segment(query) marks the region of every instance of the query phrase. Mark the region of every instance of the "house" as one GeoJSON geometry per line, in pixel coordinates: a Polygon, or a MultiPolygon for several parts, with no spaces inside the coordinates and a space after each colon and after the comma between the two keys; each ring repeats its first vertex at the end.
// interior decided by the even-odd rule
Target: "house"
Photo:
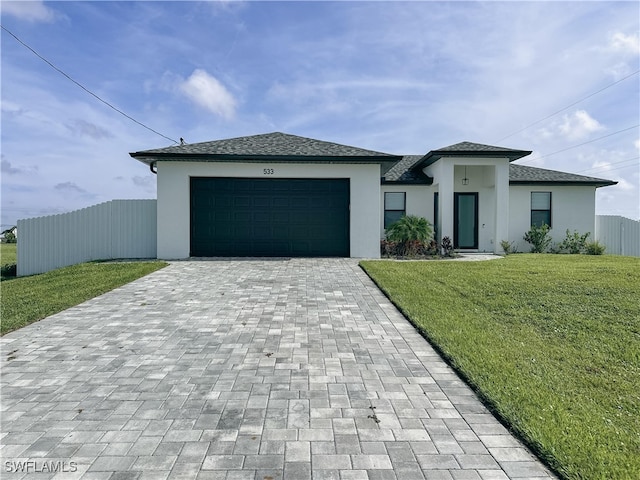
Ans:
{"type": "Polygon", "coordinates": [[[17,226],[14,226],[10,228],[5,230],[0,233],[0,240],[3,242],[7,242],[9,238],[12,241],[18,240],[17,239],[18,230],[17,232],[17,226]]]}
{"type": "Polygon", "coordinates": [[[405,214],[423,216],[434,224],[437,238],[450,237],[459,250],[503,253],[499,242],[506,240],[518,243],[521,251],[528,249],[521,237],[534,225],[549,224],[556,241],[564,239],[566,229],[594,233],[596,189],[617,182],[510,163],[529,155],[530,151],[463,142],[420,155],[394,155],[276,132],[272,133],[135,152],[129,155],[146,164],[157,176],[157,257],[163,259],[178,259],[193,256],[333,256],[376,258],[380,256],[379,243],[387,226],[405,214]]]}

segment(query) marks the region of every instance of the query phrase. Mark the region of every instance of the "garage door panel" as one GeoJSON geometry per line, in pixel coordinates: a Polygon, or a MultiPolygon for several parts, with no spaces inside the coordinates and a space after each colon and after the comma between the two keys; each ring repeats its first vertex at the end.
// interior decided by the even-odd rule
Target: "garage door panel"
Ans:
{"type": "Polygon", "coordinates": [[[257,179],[235,178],[191,178],[191,256],[349,256],[349,179],[257,179]]]}

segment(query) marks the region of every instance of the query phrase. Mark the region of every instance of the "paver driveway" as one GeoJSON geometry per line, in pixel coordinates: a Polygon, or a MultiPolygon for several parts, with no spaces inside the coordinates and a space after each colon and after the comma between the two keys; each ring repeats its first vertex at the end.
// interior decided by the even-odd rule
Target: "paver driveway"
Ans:
{"type": "Polygon", "coordinates": [[[144,278],[2,338],[2,478],[127,479],[157,478],[254,479],[490,479],[547,477],[547,471],[501,426],[351,259],[250,260],[177,262],[144,278]]]}

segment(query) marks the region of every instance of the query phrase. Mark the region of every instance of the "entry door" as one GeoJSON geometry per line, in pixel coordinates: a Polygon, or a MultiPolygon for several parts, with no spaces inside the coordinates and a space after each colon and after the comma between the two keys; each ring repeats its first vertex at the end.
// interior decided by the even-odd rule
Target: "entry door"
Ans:
{"type": "Polygon", "coordinates": [[[472,193],[454,193],[454,216],[455,220],[454,227],[454,248],[463,249],[478,249],[478,192],[472,193]]]}

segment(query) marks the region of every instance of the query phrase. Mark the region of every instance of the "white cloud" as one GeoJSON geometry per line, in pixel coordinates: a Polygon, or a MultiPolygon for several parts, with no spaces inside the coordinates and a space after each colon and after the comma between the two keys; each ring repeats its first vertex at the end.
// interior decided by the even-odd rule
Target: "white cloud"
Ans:
{"type": "Polygon", "coordinates": [[[227,119],[233,118],[235,114],[236,102],[233,96],[220,81],[202,69],[196,69],[189,78],[181,82],[179,86],[179,90],[193,101],[195,104],[227,119]]]}
{"type": "Polygon", "coordinates": [[[593,118],[584,110],[578,110],[570,115],[563,115],[563,123],[558,127],[562,135],[571,140],[575,140],[585,138],[591,133],[604,129],[603,125],[593,118]]]}
{"type": "Polygon", "coordinates": [[[640,54],[640,36],[637,34],[632,34],[626,35],[620,32],[617,32],[611,36],[610,42],[610,46],[613,50],[636,55],[640,54]]]}
{"type": "Polygon", "coordinates": [[[32,22],[39,22],[50,23],[54,21],[56,17],[55,11],[44,5],[44,1],[2,1],[0,7],[3,14],[8,14],[20,19],[32,22]]]}

